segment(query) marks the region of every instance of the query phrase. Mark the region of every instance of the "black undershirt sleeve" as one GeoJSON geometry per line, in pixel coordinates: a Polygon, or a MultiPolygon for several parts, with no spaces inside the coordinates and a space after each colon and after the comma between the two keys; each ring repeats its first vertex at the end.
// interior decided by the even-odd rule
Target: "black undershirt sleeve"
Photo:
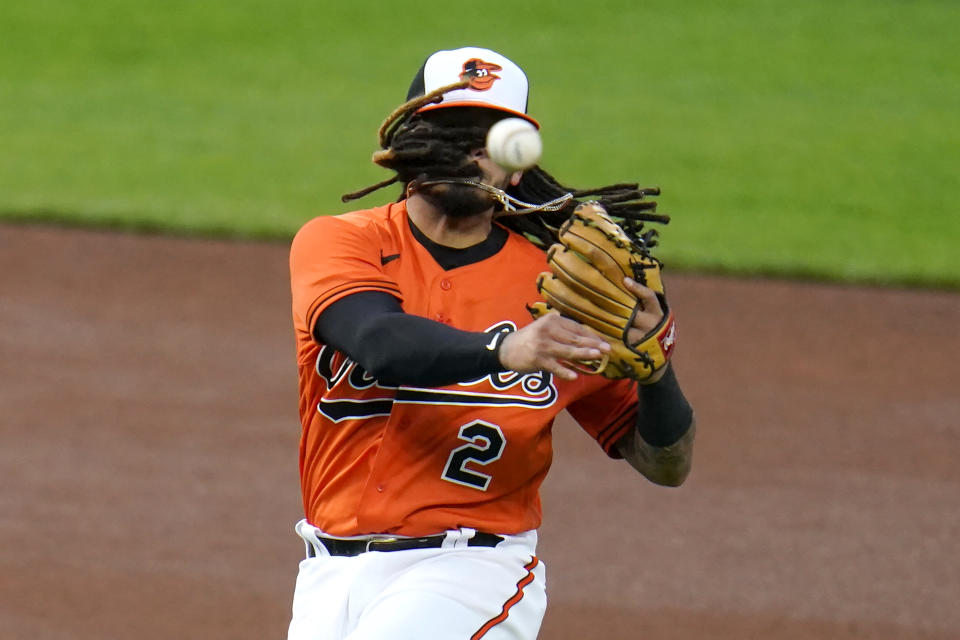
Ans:
{"type": "Polygon", "coordinates": [[[662,447],[672,445],[684,435],[692,424],[693,412],[678,383],[672,364],[670,364],[664,376],[656,383],[648,385],[638,385],[639,404],[637,422],[637,429],[642,438],[651,446],[662,447]]]}
{"type": "Polygon", "coordinates": [[[462,331],[422,317],[405,313],[397,299],[387,293],[370,291],[351,294],[332,304],[323,311],[315,322],[313,335],[318,342],[332,346],[354,360],[369,374],[386,385],[439,386],[474,380],[505,369],[499,361],[498,351],[503,338],[496,340],[494,349],[487,348],[495,336],[483,333],[462,331]]]}

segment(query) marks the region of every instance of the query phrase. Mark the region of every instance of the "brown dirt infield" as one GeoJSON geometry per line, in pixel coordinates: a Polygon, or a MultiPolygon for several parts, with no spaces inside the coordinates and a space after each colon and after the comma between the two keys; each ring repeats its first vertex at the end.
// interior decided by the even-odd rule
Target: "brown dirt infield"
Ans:
{"type": "MultiPolygon", "coordinates": [[[[550,602],[542,639],[828,638],[833,639],[951,639],[960,637],[960,466],[960,364],[960,294],[701,277],[667,273],[670,294],[681,323],[676,369],[698,413],[699,435],[693,474],[680,490],[648,485],[622,463],[611,462],[566,419],[556,427],[557,461],[543,491],[546,521],[541,531],[541,556],[548,566],[550,602]]],[[[31,639],[283,638],[301,546],[291,527],[299,515],[295,370],[289,316],[285,245],[193,240],[0,224],[0,469],[0,637],[31,639]]]]}

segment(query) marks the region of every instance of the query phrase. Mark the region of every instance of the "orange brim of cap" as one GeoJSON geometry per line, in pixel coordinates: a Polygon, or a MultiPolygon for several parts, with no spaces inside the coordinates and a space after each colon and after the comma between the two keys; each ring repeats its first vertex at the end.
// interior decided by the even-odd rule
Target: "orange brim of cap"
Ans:
{"type": "Polygon", "coordinates": [[[504,107],[477,101],[459,100],[461,101],[445,101],[441,103],[429,104],[417,110],[418,113],[442,108],[455,107],[476,107],[487,108],[501,111],[526,120],[532,124],[539,130],[540,126],[536,120],[524,113],[504,107]]]}

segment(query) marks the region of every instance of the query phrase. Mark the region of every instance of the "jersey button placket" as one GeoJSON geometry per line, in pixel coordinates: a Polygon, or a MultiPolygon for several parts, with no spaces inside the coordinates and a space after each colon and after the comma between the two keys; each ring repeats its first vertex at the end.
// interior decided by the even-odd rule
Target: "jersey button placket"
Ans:
{"type": "MultiPolygon", "coordinates": [[[[445,292],[452,290],[452,283],[448,278],[444,278],[440,280],[439,285],[440,289],[445,292]]],[[[440,311],[435,314],[436,321],[449,324],[451,319],[442,311],[440,311]]]]}

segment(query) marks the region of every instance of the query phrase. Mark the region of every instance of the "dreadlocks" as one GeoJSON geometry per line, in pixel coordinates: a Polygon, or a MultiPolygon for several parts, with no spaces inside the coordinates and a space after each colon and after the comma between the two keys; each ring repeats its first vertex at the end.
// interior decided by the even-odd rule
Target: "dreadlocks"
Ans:
{"type": "MultiPolygon", "coordinates": [[[[441,101],[444,93],[465,86],[466,82],[459,82],[406,102],[391,113],[380,127],[379,134],[381,149],[373,154],[373,162],[397,173],[394,177],[361,190],[343,195],[344,202],[360,198],[379,189],[400,182],[404,188],[401,199],[419,184],[438,179],[476,180],[482,177],[482,169],[468,157],[473,151],[483,148],[489,127],[504,116],[501,112],[481,107],[460,107],[416,113],[422,106],[441,101]]],[[[564,186],[540,166],[525,170],[518,185],[508,189],[506,193],[516,199],[536,205],[547,203],[570,193],[573,197],[554,211],[539,210],[518,215],[502,210],[498,215],[498,223],[520,234],[544,250],[556,241],[559,228],[578,205],[587,199],[598,201],[632,238],[650,248],[656,245],[657,230],[643,230],[643,222],[668,223],[670,217],[655,213],[657,202],[645,199],[660,194],[659,188],[641,188],[635,183],[620,183],[592,189],[575,189],[564,186]]]]}
{"type": "Polygon", "coordinates": [[[541,203],[549,201],[569,192],[574,196],[558,211],[538,211],[522,215],[499,217],[498,222],[524,235],[532,242],[545,250],[556,241],[559,228],[569,217],[573,210],[586,199],[597,201],[631,238],[640,241],[649,248],[656,246],[657,231],[652,229],[643,231],[643,222],[669,223],[669,216],[655,213],[657,203],[644,198],[659,195],[659,188],[641,188],[635,183],[620,183],[592,189],[575,189],[563,186],[551,175],[540,167],[536,166],[524,172],[519,185],[508,189],[508,194],[526,202],[541,203]]]}

